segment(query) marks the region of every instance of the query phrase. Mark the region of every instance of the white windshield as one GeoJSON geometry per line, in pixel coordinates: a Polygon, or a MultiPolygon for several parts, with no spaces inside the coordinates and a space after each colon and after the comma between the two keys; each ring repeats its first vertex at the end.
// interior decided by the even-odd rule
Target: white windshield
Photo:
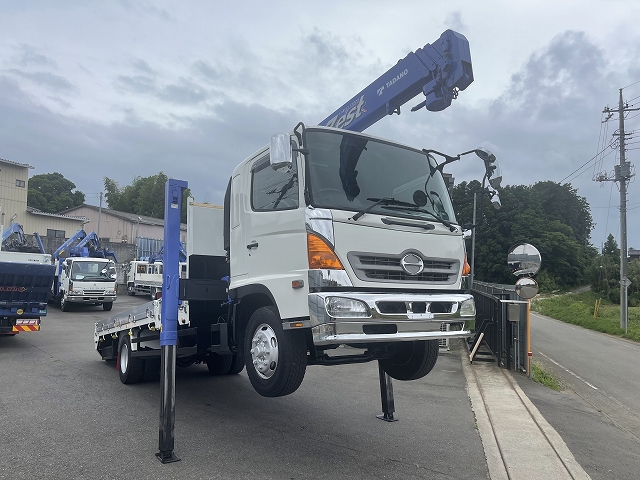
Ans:
{"type": "Polygon", "coordinates": [[[113,281],[112,275],[116,274],[115,267],[110,262],[102,260],[95,260],[97,261],[83,262],[73,262],[71,269],[71,280],[79,281],[83,280],[100,281],[113,281]]]}

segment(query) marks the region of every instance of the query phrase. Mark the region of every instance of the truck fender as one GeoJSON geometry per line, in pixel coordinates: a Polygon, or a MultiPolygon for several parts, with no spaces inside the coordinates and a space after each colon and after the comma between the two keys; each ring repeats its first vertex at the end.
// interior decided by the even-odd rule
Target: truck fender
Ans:
{"type": "Polygon", "coordinates": [[[254,284],[237,288],[230,291],[229,294],[235,304],[235,308],[232,309],[233,315],[231,321],[233,325],[234,339],[238,345],[242,345],[245,330],[250,317],[258,308],[266,306],[272,306],[278,311],[277,305],[273,296],[269,289],[265,286],[260,284],[254,284]]]}

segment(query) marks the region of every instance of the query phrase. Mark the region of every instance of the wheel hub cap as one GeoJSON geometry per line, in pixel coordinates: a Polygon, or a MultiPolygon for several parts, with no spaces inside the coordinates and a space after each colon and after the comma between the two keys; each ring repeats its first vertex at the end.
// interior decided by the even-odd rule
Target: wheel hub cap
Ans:
{"type": "Polygon", "coordinates": [[[275,372],[277,368],[279,352],[277,338],[273,329],[268,324],[262,324],[256,330],[253,337],[250,351],[253,365],[260,377],[267,379],[271,377],[275,372]]]}

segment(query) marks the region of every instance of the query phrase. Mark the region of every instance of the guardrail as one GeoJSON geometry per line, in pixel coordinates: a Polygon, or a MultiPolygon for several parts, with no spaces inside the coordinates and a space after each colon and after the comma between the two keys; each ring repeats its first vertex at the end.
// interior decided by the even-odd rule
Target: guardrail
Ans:
{"type": "Polygon", "coordinates": [[[528,322],[529,322],[528,301],[522,299],[517,296],[513,285],[492,284],[475,281],[471,292],[474,297],[476,305],[476,335],[470,340],[471,360],[479,348],[484,346],[489,349],[491,355],[500,365],[509,369],[530,373],[528,352],[529,342],[527,337],[529,333],[528,322]]]}

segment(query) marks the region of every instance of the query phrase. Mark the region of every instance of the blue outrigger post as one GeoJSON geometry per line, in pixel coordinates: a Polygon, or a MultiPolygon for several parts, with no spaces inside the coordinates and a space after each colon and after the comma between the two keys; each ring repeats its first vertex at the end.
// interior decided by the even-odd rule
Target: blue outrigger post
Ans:
{"type": "Polygon", "coordinates": [[[159,452],[155,454],[162,463],[175,462],[181,460],[174,453],[175,401],[175,379],[178,333],[177,329],[178,319],[178,297],[179,287],[180,223],[181,201],[183,192],[187,187],[187,181],[170,179],[166,181],[165,194],[163,272],[160,343],[161,349],[161,400],[159,422],[159,452]]]}

